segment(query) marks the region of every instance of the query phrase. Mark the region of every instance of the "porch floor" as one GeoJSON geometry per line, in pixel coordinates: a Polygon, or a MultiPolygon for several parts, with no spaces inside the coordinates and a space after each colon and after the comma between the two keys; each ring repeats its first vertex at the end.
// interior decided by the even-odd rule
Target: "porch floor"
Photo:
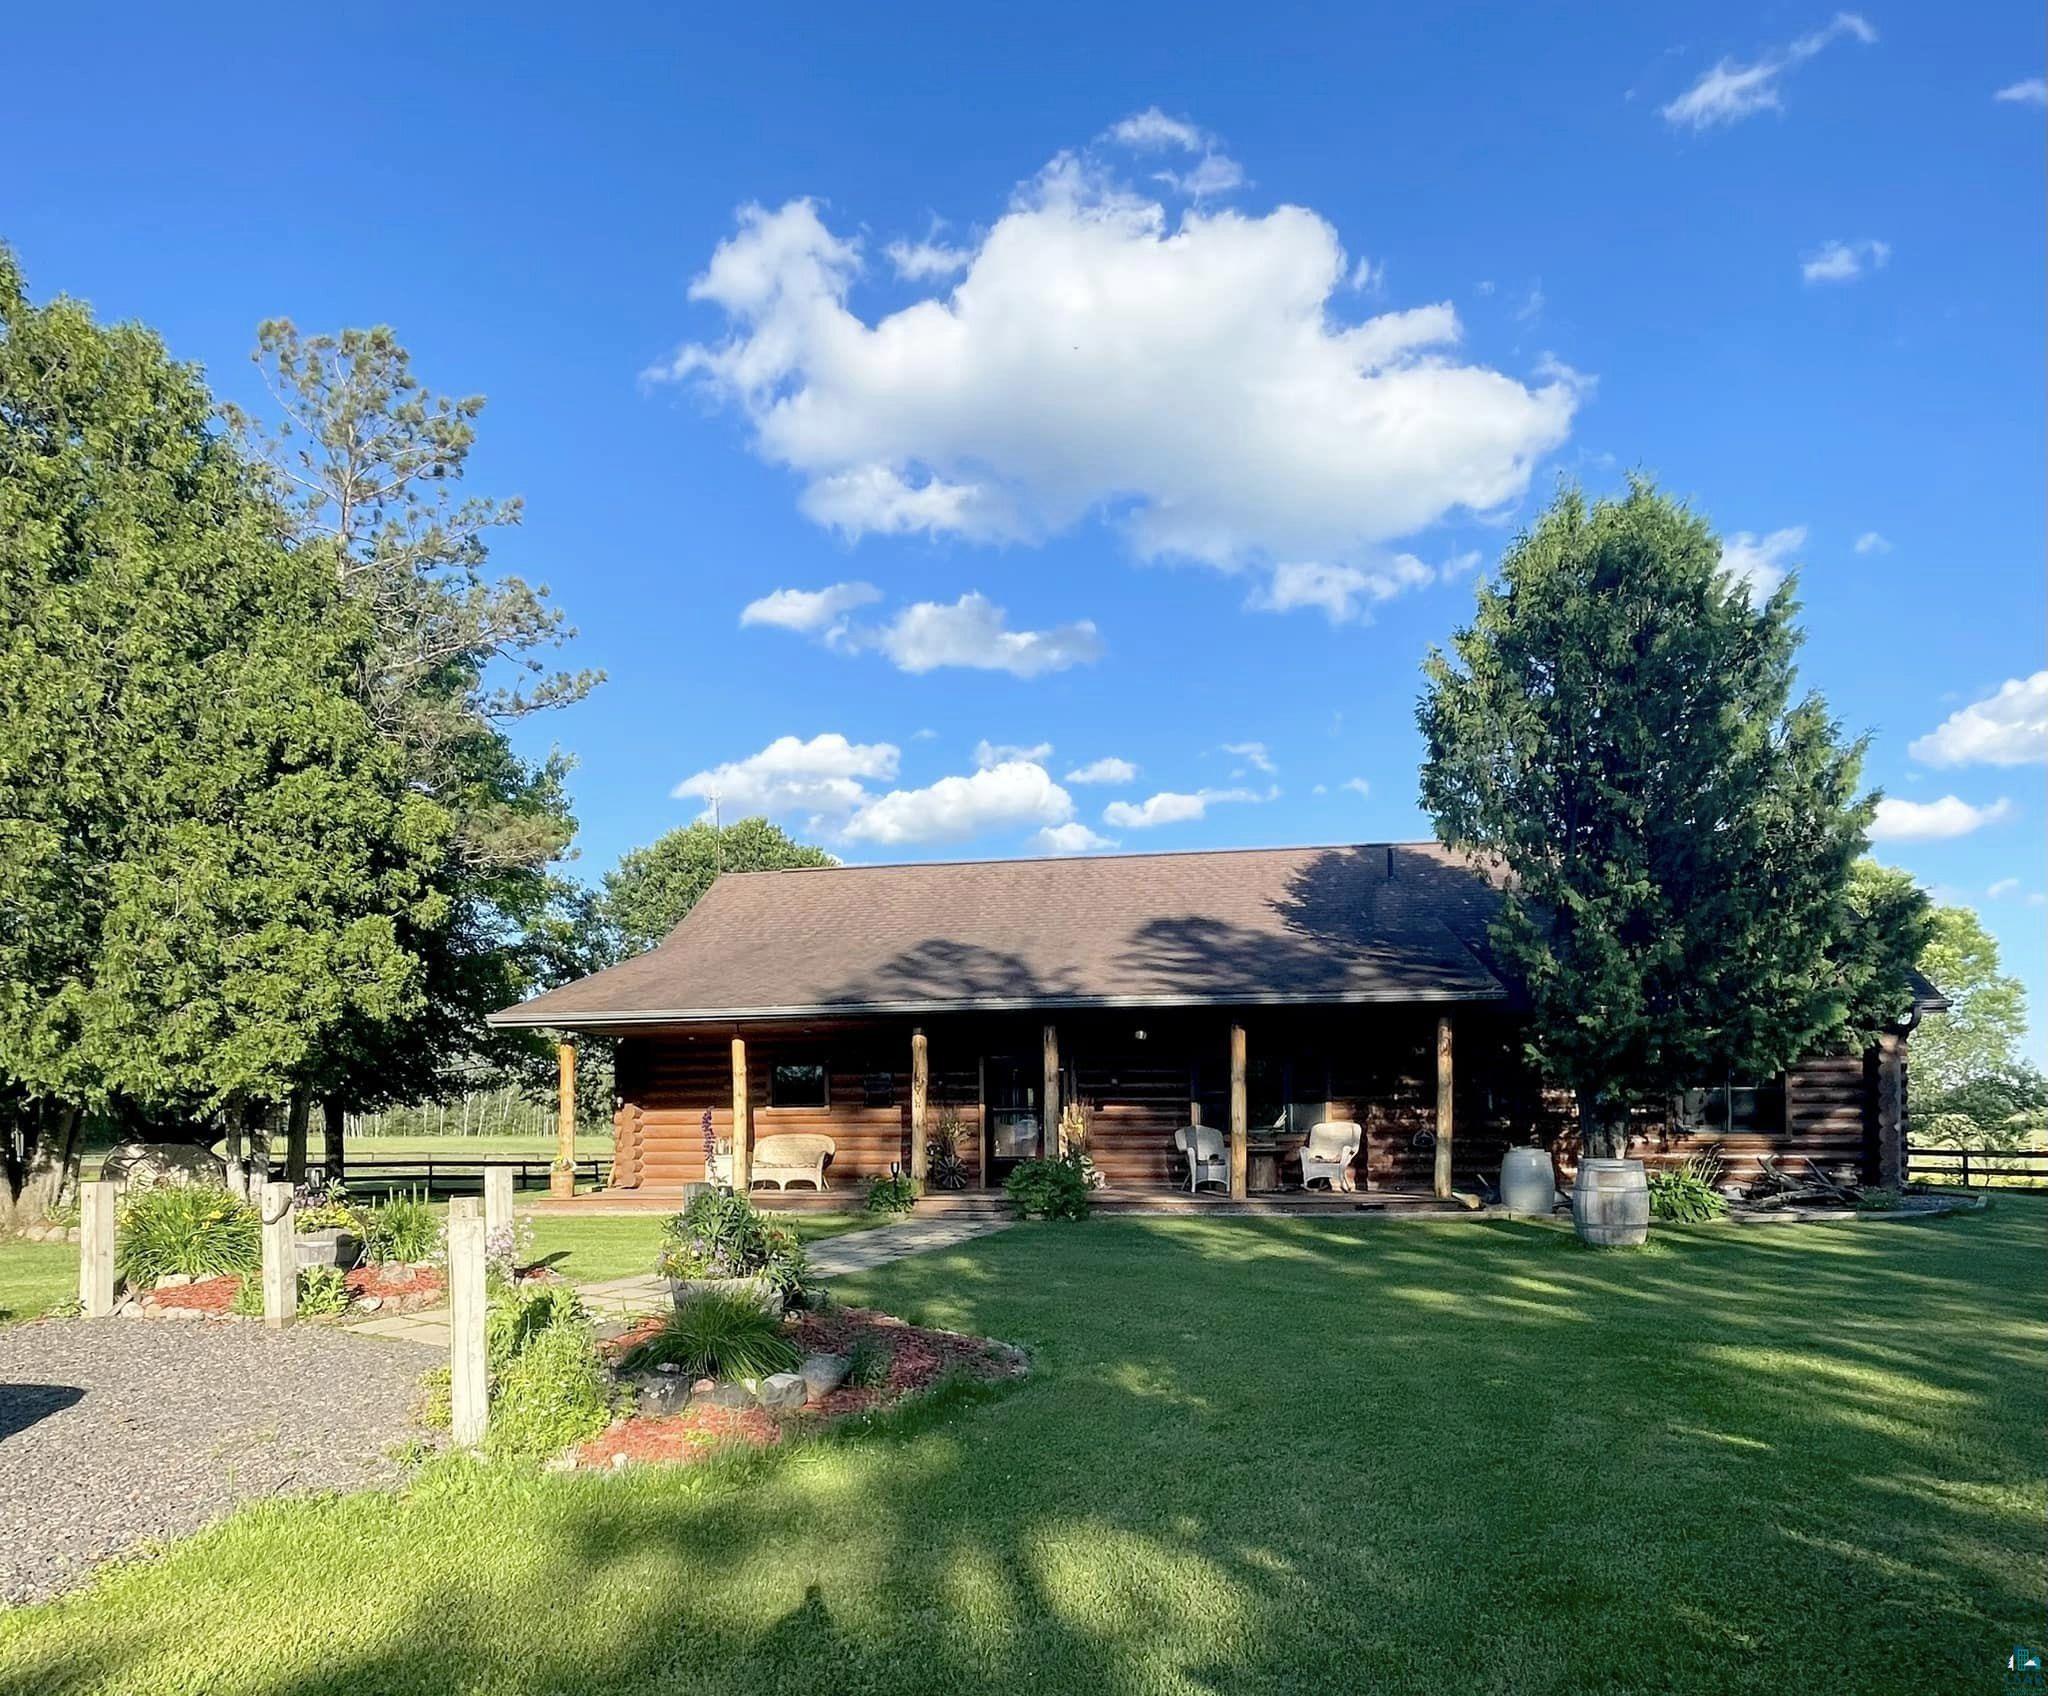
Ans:
{"type": "MultiPolygon", "coordinates": [[[[1198,1213],[1212,1215],[1384,1215],[1482,1214],[1492,1210],[1438,1199],[1429,1190],[1414,1188],[1376,1188],[1348,1193],[1296,1190],[1255,1193],[1242,1201],[1210,1188],[1191,1195],[1183,1188],[1155,1186],[1111,1186],[1095,1192],[1095,1211],[1107,1214],[1198,1213]]],[[[539,1214],[592,1215],[674,1211],[681,1201],[681,1187],[672,1185],[631,1190],[606,1190],[568,1200],[521,1199],[520,1211],[539,1214]]],[[[752,1198],[758,1207],[795,1213],[843,1213],[864,1208],[866,1187],[847,1185],[825,1191],[754,1189],[752,1198]]],[[[915,1217],[1010,1215],[1009,1203],[999,1189],[930,1192],[916,1203],[915,1217]]]]}

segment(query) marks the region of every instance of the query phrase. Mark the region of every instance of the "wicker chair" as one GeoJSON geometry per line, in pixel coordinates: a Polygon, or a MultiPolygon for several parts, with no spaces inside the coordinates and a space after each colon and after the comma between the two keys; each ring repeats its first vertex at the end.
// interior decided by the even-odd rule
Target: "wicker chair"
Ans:
{"type": "Polygon", "coordinates": [[[1188,1167],[1188,1187],[1191,1194],[1204,1182],[1229,1187],[1229,1160],[1220,1133],[1212,1127],[1204,1125],[1190,1125],[1174,1131],[1174,1146],[1186,1159],[1188,1167]]]}
{"type": "Polygon", "coordinates": [[[1362,1141],[1361,1127],[1354,1121],[1319,1121],[1311,1127],[1307,1140],[1300,1151],[1303,1188],[1318,1180],[1327,1180],[1334,1191],[1349,1192],[1356,1188],[1350,1165],[1359,1152],[1362,1141]]]}
{"type": "Polygon", "coordinates": [[[833,1137],[815,1133],[785,1133],[761,1138],[755,1144],[750,1169],[750,1183],[772,1182],[785,1191],[792,1181],[806,1181],[822,1192],[829,1187],[825,1178],[825,1164],[837,1151],[833,1137]]]}

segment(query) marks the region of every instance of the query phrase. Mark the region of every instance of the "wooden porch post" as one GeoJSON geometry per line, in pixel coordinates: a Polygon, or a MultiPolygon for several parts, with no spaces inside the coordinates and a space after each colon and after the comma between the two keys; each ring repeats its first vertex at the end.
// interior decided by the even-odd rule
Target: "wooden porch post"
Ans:
{"type": "Polygon", "coordinates": [[[746,1045],[744,1037],[736,1036],[731,1041],[732,1098],[732,1150],[730,1162],[731,1185],[736,1194],[748,1194],[751,1186],[751,1118],[746,1045]]]}
{"type": "Polygon", "coordinates": [[[576,1047],[574,1037],[565,1037],[558,1044],[558,1088],[557,1151],[555,1164],[550,1173],[550,1193],[552,1197],[569,1198],[575,1194],[576,1047]]]}
{"type": "Polygon", "coordinates": [[[1232,1023],[1229,1036],[1229,1193],[1233,1199],[1244,1200],[1248,1194],[1247,1040],[1245,1027],[1240,1023],[1232,1023]]]}
{"type": "Polygon", "coordinates": [[[1043,1085],[1041,1119],[1043,1128],[1042,1149],[1046,1158],[1055,1158],[1060,1152],[1060,1056],[1057,1026],[1048,1022],[1043,1028],[1043,1085]]]}
{"type": "Polygon", "coordinates": [[[1436,1048],[1436,1136],[1434,1154],[1434,1194],[1441,1199],[1449,1199],[1453,1192],[1453,1151],[1454,1129],[1453,1098],[1453,1037],[1451,1016],[1443,1013],[1437,1021],[1436,1048]]]}
{"type": "Polygon", "coordinates": [[[910,1174],[915,1190],[922,1195],[928,1171],[928,1160],[926,1144],[929,1086],[928,1043],[922,1027],[913,1027],[911,1037],[910,1114],[910,1174]]]}

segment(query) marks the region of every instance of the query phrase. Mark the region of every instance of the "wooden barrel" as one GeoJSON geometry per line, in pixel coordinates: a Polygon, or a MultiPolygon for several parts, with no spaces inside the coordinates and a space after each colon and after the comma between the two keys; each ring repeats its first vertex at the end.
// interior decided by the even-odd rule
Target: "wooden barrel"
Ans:
{"type": "Polygon", "coordinates": [[[1572,1213],[1578,1236],[1589,1244],[1604,1247],[1640,1245],[1646,1241],[1650,1217],[1649,1199],[1643,1163],[1639,1160],[1581,1158],[1572,1193],[1572,1213]]]}
{"type": "Polygon", "coordinates": [[[1500,1186],[1503,1207],[1510,1213],[1548,1217],[1554,1207],[1556,1196],[1556,1178],[1550,1154],[1540,1147],[1513,1147],[1508,1150],[1503,1161],[1500,1186]]]}

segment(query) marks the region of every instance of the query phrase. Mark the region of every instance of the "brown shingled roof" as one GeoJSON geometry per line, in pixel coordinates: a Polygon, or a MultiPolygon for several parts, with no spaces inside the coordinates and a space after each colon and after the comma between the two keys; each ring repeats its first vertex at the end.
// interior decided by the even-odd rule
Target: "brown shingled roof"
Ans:
{"type": "Polygon", "coordinates": [[[576,1028],[820,1014],[1107,1006],[1501,1000],[1507,992],[1483,962],[1483,928],[1498,903],[1495,882],[1466,857],[1430,843],[807,869],[723,875],[659,947],[492,1016],[494,1024],[576,1028]]]}

